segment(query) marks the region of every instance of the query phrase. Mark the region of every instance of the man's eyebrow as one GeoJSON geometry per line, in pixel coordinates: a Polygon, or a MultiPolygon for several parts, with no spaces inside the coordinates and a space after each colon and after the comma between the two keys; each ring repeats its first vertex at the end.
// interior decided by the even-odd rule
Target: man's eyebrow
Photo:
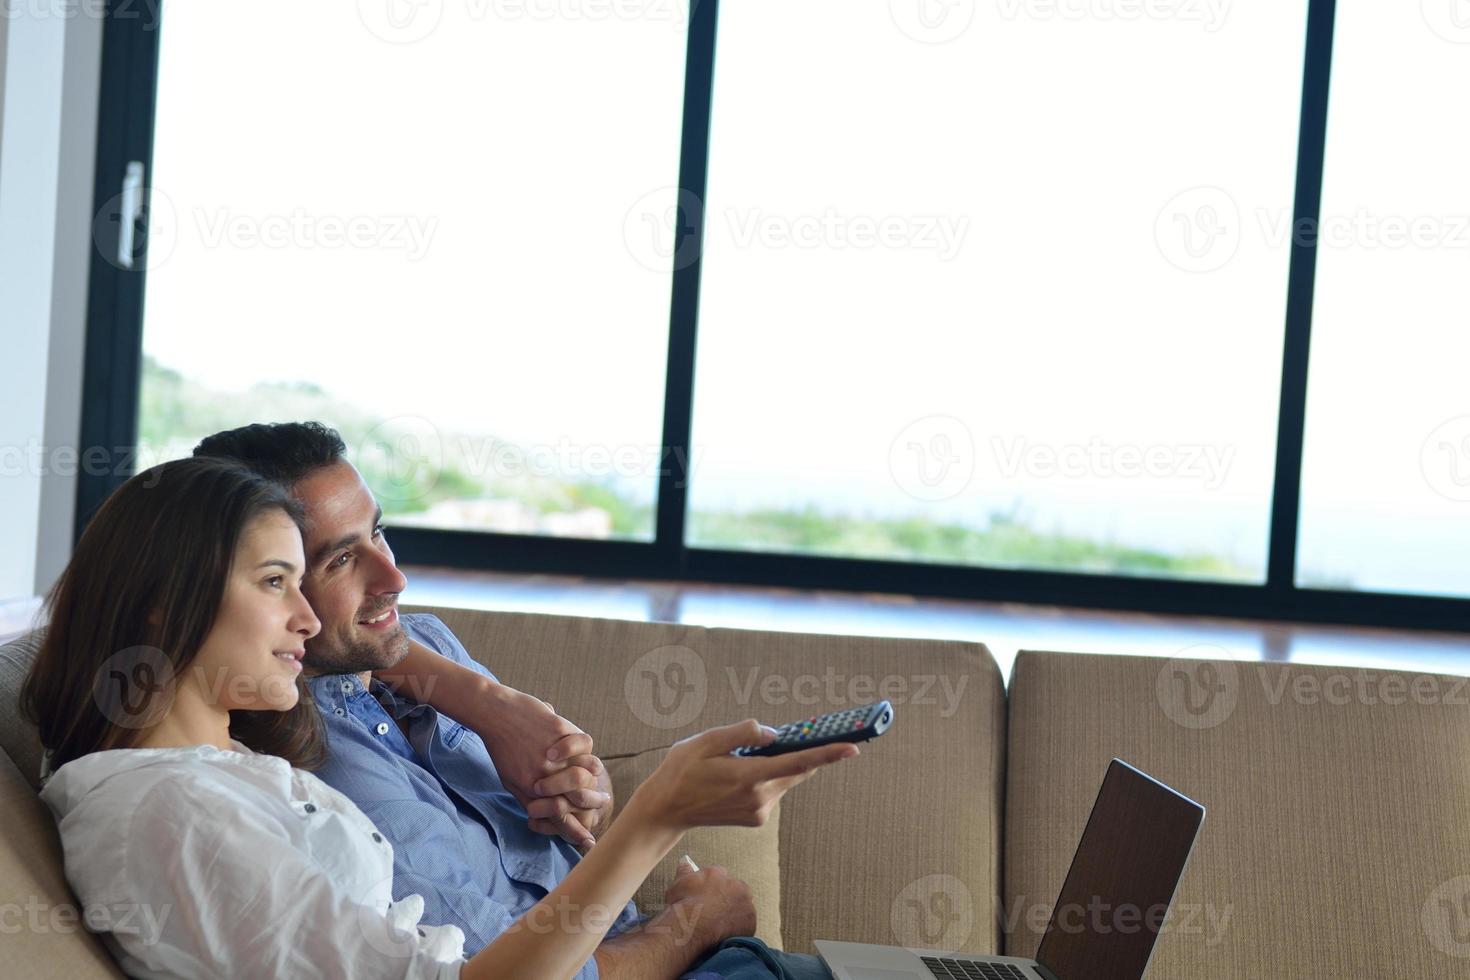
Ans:
{"type": "Polygon", "coordinates": [[[292,563],[283,559],[270,559],[263,562],[256,566],[257,570],[268,567],[278,566],[284,569],[289,573],[294,573],[297,567],[292,563]]]}
{"type": "MultiPolygon", "coordinates": [[[[333,553],[341,549],[357,543],[361,538],[361,533],[353,532],[342,536],[317,549],[313,553],[310,564],[314,566],[318,564],[333,553]]],[[[383,512],[380,504],[376,509],[372,524],[375,528],[380,522],[383,512]]]]}

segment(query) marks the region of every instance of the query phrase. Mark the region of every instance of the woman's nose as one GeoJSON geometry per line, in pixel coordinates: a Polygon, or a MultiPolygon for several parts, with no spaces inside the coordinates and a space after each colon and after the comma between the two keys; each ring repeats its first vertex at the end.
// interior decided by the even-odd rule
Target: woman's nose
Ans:
{"type": "Polygon", "coordinates": [[[321,622],[304,596],[301,596],[292,629],[306,638],[310,638],[318,634],[321,628],[321,622]]]}

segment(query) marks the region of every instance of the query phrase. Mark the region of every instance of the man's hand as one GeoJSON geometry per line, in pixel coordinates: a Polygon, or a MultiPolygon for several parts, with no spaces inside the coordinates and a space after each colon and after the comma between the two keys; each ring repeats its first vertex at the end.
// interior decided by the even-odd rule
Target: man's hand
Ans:
{"type": "MultiPolygon", "coordinates": [[[[613,804],[613,793],[609,777],[601,760],[589,752],[571,756],[562,769],[539,780],[531,789],[535,797],[526,808],[530,818],[530,828],[540,833],[559,834],[575,844],[588,844],[589,840],[568,838],[564,831],[577,825],[586,830],[589,839],[610,820],[613,804]]],[[[577,744],[574,736],[562,741],[569,746],[577,744]]]]}
{"type": "Polygon", "coordinates": [[[586,847],[594,844],[593,830],[601,824],[603,810],[611,805],[612,795],[605,768],[593,752],[593,739],[566,719],[559,716],[548,703],[502,684],[492,705],[486,705],[486,712],[495,714],[495,720],[485,719],[491,737],[483,738],[504,784],[528,812],[528,825],[538,833],[560,836],[575,846],[586,847]]]}
{"type": "Polygon", "coordinates": [[[689,937],[676,937],[678,941],[687,941],[699,951],[710,949],[729,937],[754,935],[757,925],[757,917],[749,885],[729,875],[723,867],[713,865],[697,871],[681,860],[676,867],[676,878],[665,893],[665,907],[674,913],[674,920],[690,932],[689,937]]]}
{"type": "Polygon", "coordinates": [[[754,934],[758,922],[748,885],[714,865],[699,872],[681,862],[676,869],[676,878],[665,894],[665,907],[643,923],[601,943],[594,955],[602,980],[644,980],[680,976],[728,937],[754,934]]]}

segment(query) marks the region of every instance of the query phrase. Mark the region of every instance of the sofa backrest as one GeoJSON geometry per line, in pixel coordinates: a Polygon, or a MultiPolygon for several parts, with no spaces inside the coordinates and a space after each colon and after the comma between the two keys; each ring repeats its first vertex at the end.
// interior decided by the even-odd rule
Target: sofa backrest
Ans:
{"type": "MultiPolygon", "coordinates": [[[[1006,952],[1033,956],[1110,758],[1119,757],[1207,806],[1206,820],[1149,973],[1151,978],[1464,975],[1470,952],[1470,685],[1465,678],[1289,664],[1021,652],[1010,683],[1005,852],[1006,952]]],[[[1133,922],[1104,910],[1101,922],[1125,929],[1133,922]]]]}
{"type": "Polygon", "coordinates": [[[39,630],[27,633],[0,646],[0,747],[32,788],[39,790],[39,774],[42,757],[42,749],[36,727],[20,717],[18,707],[19,693],[44,637],[44,631],[39,630]]]}
{"type": "Polygon", "coordinates": [[[982,952],[998,952],[999,866],[1006,708],[1000,671],[984,646],[974,643],[800,634],[514,613],[491,614],[448,608],[433,610],[504,683],[544,698],[560,713],[594,735],[597,753],[610,758],[664,746],[702,730],[753,716],[773,726],[886,697],[895,704],[895,725],[854,760],[815,775],[783,798],[780,817],[781,930],[787,951],[812,952],[814,938],[904,944],[982,952]]]}
{"type": "Polygon", "coordinates": [[[51,814],[6,755],[0,754],[0,813],[5,814],[5,832],[0,837],[0,880],[6,904],[0,926],[6,936],[0,950],[0,973],[9,980],[35,980],[63,977],[73,980],[100,980],[122,976],[100,940],[85,928],[83,914],[64,878],[59,838],[51,814]]]}

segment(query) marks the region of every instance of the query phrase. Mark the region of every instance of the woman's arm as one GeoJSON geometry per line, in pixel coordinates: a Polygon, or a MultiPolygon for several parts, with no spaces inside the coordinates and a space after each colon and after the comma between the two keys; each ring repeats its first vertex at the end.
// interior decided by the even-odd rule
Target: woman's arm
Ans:
{"type": "MultiPolygon", "coordinates": [[[[652,775],[636,790],[600,844],[584,857],[558,886],[499,937],[466,963],[460,976],[469,980],[496,980],[524,976],[568,980],[593,956],[600,940],[639,885],[689,828],[700,826],[758,826],[764,824],[779,797],[822,767],[860,753],[851,743],[836,743],[769,758],[737,758],[729,754],[740,745],[768,745],[776,733],[752,720],[710,730],[676,743],[652,775]]],[[[707,933],[679,939],[691,959],[703,950],[699,945],[707,933]]]]}
{"type": "Polygon", "coordinates": [[[637,816],[637,803],[631,800],[621,818],[604,836],[602,842],[579,861],[561,883],[491,943],[461,967],[461,980],[504,980],[515,976],[571,980],[586,964],[644,879],[678,842],[684,832],[669,824],[637,816]]]}

